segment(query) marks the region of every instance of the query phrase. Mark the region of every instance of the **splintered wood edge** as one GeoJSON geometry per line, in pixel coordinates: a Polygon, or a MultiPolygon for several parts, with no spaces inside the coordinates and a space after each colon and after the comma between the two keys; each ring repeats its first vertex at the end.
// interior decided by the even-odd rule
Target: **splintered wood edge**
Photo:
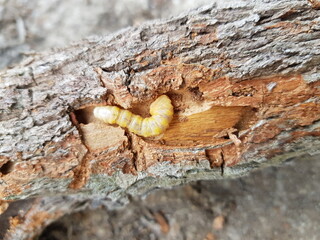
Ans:
{"type": "MultiPolygon", "coordinates": [[[[90,151],[97,153],[106,151],[114,155],[117,151],[123,153],[124,149],[131,151],[134,156],[131,160],[135,162],[136,170],[141,170],[159,161],[172,161],[176,162],[191,156],[192,149],[205,148],[204,156],[211,162],[212,166],[216,166],[215,162],[220,162],[220,164],[233,165],[240,161],[242,154],[248,150],[253,143],[261,143],[266,142],[278,135],[282,130],[290,126],[290,121],[297,121],[296,125],[303,125],[305,121],[310,123],[319,119],[319,108],[317,103],[309,103],[308,108],[298,108],[297,103],[312,98],[318,90],[313,86],[306,84],[301,76],[275,76],[267,78],[253,79],[233,83],[228,78],[221,78],[214,81],[202,82],[197,89],[186,86],[181,89],[172,91],[167,93],[175,107],[175,113],[173,119],[165,133],[157,137],[151,138],[145,138],[137,136],[133,138],[133,134],[118,126],[101,123],[92,116],[93,106],[82,109],[76,113],[76,117],[79,121],[78,125],[84,142],[90,151]],[[183,149],[191,149],[190,153],[183,155],[179,153],[183,149]],[[271,117],[268,124],[260,123],[271,117]],[[171,157],[168,151],[175,152],[175,157],[171,157]],[[224,149],[221,153],[215,149],[224,149]],[[296,116],[291,113],[296,111],[296,116]]],[[[130,110],[141,113],[143,117],[147,117],[151,98],[147,104],[135,103],[130,110]]]]}

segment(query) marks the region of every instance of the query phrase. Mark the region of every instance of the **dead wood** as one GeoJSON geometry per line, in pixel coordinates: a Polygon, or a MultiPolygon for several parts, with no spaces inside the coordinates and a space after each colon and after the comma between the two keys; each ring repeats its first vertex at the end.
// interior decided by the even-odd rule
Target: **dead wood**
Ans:
{"type": "MultiPolygon", "coordinates": [[[[158,187],[168,187],[194,180],[234,177],[245,174],[255,168],[277,163],[295,157],[318,154],[320,147],[319,63],[320,59],[320,13],[307,1],[292,1],[283,0],[266,2],[254,1],[247,3],[238,2],[232,5],[214,4],[168,20],[160,20],[147,23],[137,28],[129,28],[108,36],[91,38],[64,48],[28,56],[20,65],[0,72],[0,133],[1,199],[10,200],[57,195],[73,195],[70,205],[89,199],[109,199],[112,203],[126,203],[129,195],[140,195],[158,187]],[[92,112],[94,106],[107,104],[119,106],[147,117],[150,103],[162,93],[171,97],[175,112],[173,121],[164,135],[156,138],[145,138],[137,136],[120,127],[106,125],[94,119],[92,112]]],[[[59,204],[50,203],[52,208],[41,211],[34,228],[57,217],[59,204]]],[[[64,211],[73,211],[72,206],[64,211]]],[[[20,225],[12,222],[12,226],[20,225]]]]}

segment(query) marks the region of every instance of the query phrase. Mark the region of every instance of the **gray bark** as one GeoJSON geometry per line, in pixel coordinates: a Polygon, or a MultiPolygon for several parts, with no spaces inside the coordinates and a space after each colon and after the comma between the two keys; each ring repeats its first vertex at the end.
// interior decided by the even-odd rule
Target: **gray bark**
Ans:
{"type": "MultiPolygon", "coordinates": [[[[122,205],[128,202],[131,196],[142,195],[156,188],[166,188],[195,180],[225,178],[241,176],[254,169],[284,161],[294,157],[319,154],[320,145],[319,130],[320,109],[319,105],[320,13],[306,1],[260,1],[229,3],[216,3],[170,19],[149,22],[135,28],[128,28],[111,35],[100,37],[93,37],[67,47],[30,55],[20,64],[11,69],[0,72],[0,131],[1,199],[16,200],[42,196],[42,200],[35,200],[32,210],[28,212],[28,219],[42,211],[51,214],[42,224],[46,224],[59,216],[58,209],[62,214],[82,208],[76,205],[84,201],[90,204],[122,205]],[[151,100],[159,94],[177,92],[182,88],[198,89],[206,99],[187,105],[193,114],[205,111],[198,105],[250,107],[257,110],[261,116],[249,129],[242,129],[250,140],[241,150],[241,156],[237,156],[236,165],[213,169],[211,159],[207,152],[215,149],[216,145],[191,146],[187,148],[173,146],[171,150],[166,146],[155,146],[147,140],[140,139],[122,130],[111,130],[120,135],[107,149],[94,148],[82,138],[87,128],[86,110],[95,105],[112,102],[127,109],[151,100]],[[251,100],[247,103],[239,99],[232,101],[227,98],[210,98],[212,92],[206,96],[205,90],[212,84],[227,78],[234,85],[253,79],[259,82],[275,77],[279,84],[292,79],[301,79],[301,90],[291,98],[289,92],[283,93],[283,99],[293,102],[281,102],[281,97],[267,100],[262,107],[259,101],[251,100]],[[279,133],[261,142],[257,130],[262,126],[270,125],[279,120],[279,133]],[[119,158],[107,171],[102,164],[100,174],[96,163],[109,156],[113,159],[119,158]],[[153,159],[148,154],[149,149],[152,154],[173,157],[172,161],[155,161],[148,165],[148,160],[153,159]],[[202,72],[209,71],[208,77],[187,77],[188,71],[200,68],[202,72]],[[161,78],[172,73],[162,73],[161,68],[174,71],[172,80],[161,78]],[[265,114],[280,106],[284,106],[280,115],[265,114]],[[310,109],[295,108],[301,104],[311,105],[310,109]],[[134,155],[141,144],[150,145],[134,155]],[[285,110],[291,114],[299,113],[296,118],[284,115],[285,110]],[[123,149],[115,151],[111,146],[120,149],[123,144],[123,149]],[[127,163],[131,171],[125,172],[127,163]],[[144,166],[138,165],[144,158],[144,166]],[[180,73],[183,80],[177,78],[180,73]]],[[[27,223],[23,223],[6,236],[9,240],[19,236],[33,236],[42,226],[34,227],[32,232],[26,233],[27,223]]],[[[230,141],[216,148],[237,145],[230,136],[230,141]]],[[[261,97],[267,99],[267,94],[261,97]]]]}

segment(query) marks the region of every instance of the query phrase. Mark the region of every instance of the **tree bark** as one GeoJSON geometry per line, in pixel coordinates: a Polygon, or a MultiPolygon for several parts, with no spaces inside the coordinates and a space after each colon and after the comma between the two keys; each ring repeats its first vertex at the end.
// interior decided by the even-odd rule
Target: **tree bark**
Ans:
{"type": "MultiPolygon", "coordinates": [[[[32,234],[43,225],[67,212],[78,209],[77,203],[93,199],[110,204],[126,204],[131,196],[142,195],[155,188],[166,188],[194,180],[224,178],[240,176],[256,168],[278,163],[294,157],[319,154],[320,144],[320,107],[319,103],[320,69],[320,13],[317,9],[317,1],[293,1],[282,0],[265,2],[236,2],[231,5],[218,3],[166,20],[153,21],[136,28],[129,28],[105,37],[94,37],[61,49],[30,55],[19,65],[0,73],[0,121],[0,195],[2,200],[19,200],[27,198],[39,197],[49,205],[45,209],[39,199],[31,202],[32,206],[24,219],[32,219],[32,234]],[[175,110],[174,118],[167,131],[161,136],[154,138],[143,138],[117,126],[104,124],[94,119],[92,109],[99,105],[117,105],[147,118],[150,104],[155,98],[163,94],[169,95],[175,110]]],[[[11,233],[7,237],[17,236],[26,228],[27,221],[18,216],[18,220],[10,222],[11,233]]]]}

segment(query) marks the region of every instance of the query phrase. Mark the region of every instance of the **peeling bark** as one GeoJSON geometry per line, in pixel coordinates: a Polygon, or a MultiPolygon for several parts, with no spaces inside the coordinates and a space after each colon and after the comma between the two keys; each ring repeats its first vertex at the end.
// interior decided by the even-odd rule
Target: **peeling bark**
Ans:
{"type": "MultiPolygon", "coordinates": [[[[320,12],[307,1],[282,1],[238,3],[231,6],[220,4],[204,7],[175,18],[147,23],[137,28],[128,28],[112,35],[99,38],[95,37],[64,48],[29,56],[18,66],[0,73],[0,132],[0,197],[4,200],[15,200],[53,195],[74,195],[70,205],[86,199],[108,199],[112,202],[126,203],[129,195],[144,194],[156,187],[168,187],[194,180],[233,177],[242,175],[258,167],[278,163],[293,157],[319,154],[320,144],[319,66],[320,56],[320,12]],[[147,117],[150,103],[161,94],[169,95],[175,110],[174,118],[169,128],[162,136],[155,138],[145,138],[137,136],[120,127],[107,125],[94,119],[92,112],[94,106],[109,104],[119,106],[147,117]]],[[[43,223],[58,216],[58,206],[51,202],[53,208],[44,211],[43,223]]],[[[12,230],[20,224],[11,223],[12,230]]]]}

